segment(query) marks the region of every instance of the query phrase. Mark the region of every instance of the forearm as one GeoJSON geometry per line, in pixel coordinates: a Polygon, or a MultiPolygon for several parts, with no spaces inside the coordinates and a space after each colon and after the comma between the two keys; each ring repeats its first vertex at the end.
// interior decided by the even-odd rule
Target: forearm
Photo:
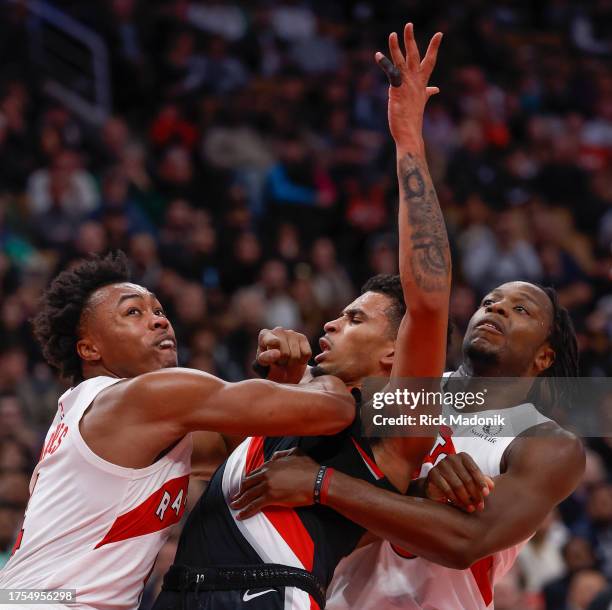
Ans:
{"type": "Polygon", "coordinates": [[[416,134],[412,137],[406,138],[397,145],[397,169],[400,197],[398,218],[399,232],[399,264],[401,281],[408,307],[416,311],[422,307],[429,309],[448,306],[451,276],[451,260],[446,228],[438,200],[427,165],[422,137],[416,134]]]}
{"type": "Polygon", "coordinates": [[[477,538],[476,516],[465,514],[456,509],[420,498],[405,497],[398,494],[381,490],[366,482],[335,472],[331,480],[326,501],[327,505],[376,535],[398,545],[416,555],[445,566],[457,569],[465,569],[476,559],[472,551],[472,544],[477,538]]]}

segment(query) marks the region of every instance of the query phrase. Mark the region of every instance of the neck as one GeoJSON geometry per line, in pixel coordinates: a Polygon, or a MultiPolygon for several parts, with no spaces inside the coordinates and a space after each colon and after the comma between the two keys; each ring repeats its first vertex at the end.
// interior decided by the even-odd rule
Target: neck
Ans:
{"type": "Polygon", "coordinates": [[[113,372],[107,368],[101,363],[94,364],[82,363],[83,379],[85,380],[99,376],[106,376],[118,378],[122,376],[113,372]]]}
{"type": "Polygon", "coordinates": [[[461,411],[466,412],[474,412],[510,408],[526,402],[534,381],[534,377],[525,373],[513,377],[510,372],[500,370],[497,364],[496,374],[491,374],[492,370],[485,368],[478,368],[476,373],[473,367],[473,362],[466,360],[448,382],[447,387],[455,391],[485,392],[486,398],[484,405],[467,406],[461,411]],[[495,377],[499,379],[489,379],[495,377]]]}

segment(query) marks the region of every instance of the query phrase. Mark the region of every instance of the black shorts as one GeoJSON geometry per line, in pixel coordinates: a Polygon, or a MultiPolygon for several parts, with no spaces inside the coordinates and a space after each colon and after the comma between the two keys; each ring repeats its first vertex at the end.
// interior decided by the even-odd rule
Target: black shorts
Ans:
{"type": "MultiPolygon", "coordinates": [[[[278,587],[273,589],[267,588],[251,588],[246,590],[185,592],[167,591],[162,591],[153,605],[152,610],[284,610],[301,608],[299,604],[292,602],[298,590],[293,587],[278,587]]],[[[319,609],[318,603],[314,602],[311,607],[319,609]]]]}
{"type": "Polygon", "coordinates": [[[165,576],[162,590],[151,610],[323,610],[325,605],[325,592],[313,574],[300,569],[272,564],[263,564],[259,566],[241,566],[195,569],[184,566],[173,565],[165,576]]]}

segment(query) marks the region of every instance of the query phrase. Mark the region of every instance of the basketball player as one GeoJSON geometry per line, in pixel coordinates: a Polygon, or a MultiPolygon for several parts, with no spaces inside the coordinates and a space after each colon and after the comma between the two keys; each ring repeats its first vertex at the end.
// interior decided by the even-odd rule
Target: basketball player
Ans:
{"type": "MultiPolygon", "coordinates": [[[[458,459],[440,462],[443,457],[466,452],[486,476],[496,477],[495,488],[482,511],[462,512],[448,505],[405,496],[380,489],[335,470],[329,478],[324,503],[385,540],[359,549],[338,566],[328,594],[328,610],[355,608],[370,610],[391,607],[406,609],[478,610],[492,607],[494,583],[510,569],[520,549],[554,507],[576,488],[585,466],[581,441],[535,410],[520,383],[518,396],[510,383],[505,396],[498,397],[497,411],[505,416],[507,428],[496,432],[475,428],[448,430],[438,438],[420,473],[444,492],[442,498],[457,499],[453,491],[471,476],[458,459]]],[[[476,377],[513,377],[526,379],[529,388],[536,377],[577,377],[577,341],[567,311],[559,305],[555,292],[523,281],[501,285],[485,297],[470,322],[463,342],[464,362],[454,376],[470,379],[476,377]]],[[[265,506],[305,506],[313,503],[313,486],[320,466],[307,457],[288,456],[275,460],[246,477],[234,506],[242,510],[239,519],[247,519],[265,506]]]]}
{"type": "MultiPolygon", "coordinates": [[[[339,435],[327,438],[280,437],[276,438],[252,437],[240,445],[214,475],[207,489],[185,523],[174,564],[164,579],[163,589],[154,606],[155,610],[178,608],[295,610],[324,608],[324,592],[340,559],[355,548],[365,529],[329,509],[318,507],[303,510],[273,509],[241,522],[230,504],[244,474],[256,469],[277,450],[288,450],[297,447],[323,463],[388,490],[405,491],[410,481],[410,473],[420,464],[435,438],[394,439],[393,443],[372,447],[362,435],[359,414],[353,425],[339,435]]],[[[450,283],[450,256],[444,223],[425,160],[422,127],[424,104],[438,89],[427,86],[442,35],[435,34],[421,63],[411,24],[407,25],[404,34],[407,58],[403,57],[396,34],[389,38],[394,61],[403,78],[401,84],[390,89],[389,122],[399,155],[397,164],[401,203],[399,211],[400,253],[400,278],[383,276],[368,281],[361,296],[343,310],[341,317],[326,324],[321,353],[317,358],[318,367],[333,366],[335,372],[358,397],[358,387],[365,376],[403,377],[408,376],[435,377],[442,374],[445,357],[450,283]],[[344,346],[342,359],[336,359],[334,344],[344,346]]],[[[290,355],[295,334],[278,329],[275,341],[259,336],[269,356],[290,355]]],[[[299,361],[293,371],[286,371],[285,381],[300,379],[305,367],[299,361]]],[[[319,481],[321,493],[325,493],[325,476],[319,481]]],[[[266,364],[262,353],[259,364],[266,364]]]]}
{"type": "MultiPolygon", "coordinates": [[[[169,534],[169,527],[180,520],[185,508],[192,447],[190,431],[205,430],[223,434],[269,433],[332,434],[346,427],[355,418],[355,402],[338,379],[326,377],[303,386],[282,386],[266,380],[252,380],[232,384],[195,370],[177,368],[175,333],[157,298],[145,288],[128,282],[126,257],[121,253],[85,262],[55,278],[43,299],[42,306],[33,323],[46,359],[76,386],[63,394],[30,483],[31,496],[12,556],[0,574],[0,589],[76,589],[78,608],[135,608],[156,557],[169,534]]],[[[214,449],[219,439],[210,439],[210,448],[214,449]]]]}

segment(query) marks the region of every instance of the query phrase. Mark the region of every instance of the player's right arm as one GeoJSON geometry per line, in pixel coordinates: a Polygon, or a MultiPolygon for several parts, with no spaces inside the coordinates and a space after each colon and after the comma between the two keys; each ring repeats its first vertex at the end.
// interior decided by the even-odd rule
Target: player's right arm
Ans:
{"type": "Polygon", "coordinates": [[[330,376],[321,377],[305,385],[296,386],[284,385],[265,380],[249,380],[231,384],[204,372],[191,369],[173,368],[145,374],[112,386],[96,400],[96,409],[101,415],[110,410],[127,425],[153,426],[162,442],[175,440],[192,431],[203,430],[230,435],[312,435],[337,433],[351,423],[355,414],[354,400],[340,380],[330,376]]]}

